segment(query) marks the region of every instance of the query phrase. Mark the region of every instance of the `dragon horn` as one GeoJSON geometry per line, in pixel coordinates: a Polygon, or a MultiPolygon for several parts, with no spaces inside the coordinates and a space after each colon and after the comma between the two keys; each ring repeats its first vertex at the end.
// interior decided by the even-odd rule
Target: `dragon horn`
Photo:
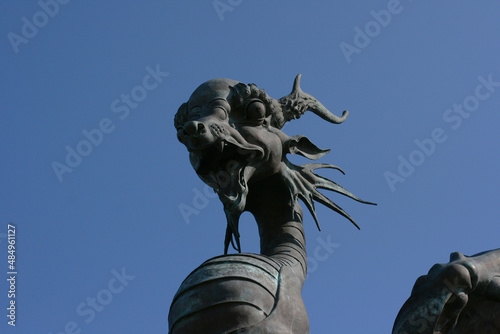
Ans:
{"type": "Polygon", "coordinates": [[[343,111],[341,118],[332,113],[321,103],[317,99],[301,90],[300,85],[301,74],[298,74],[295,79],[292,91],[289,95],[281,98],[278,101],[281,107],[282,117],[275,117],[281,120],[276,124],[279,129],[283,127],[285,123],[293,119],[298,119],[307,111],[311,111],[326,121],[336,124],[342,123],[348,116],[348,111],[343,111]]]}

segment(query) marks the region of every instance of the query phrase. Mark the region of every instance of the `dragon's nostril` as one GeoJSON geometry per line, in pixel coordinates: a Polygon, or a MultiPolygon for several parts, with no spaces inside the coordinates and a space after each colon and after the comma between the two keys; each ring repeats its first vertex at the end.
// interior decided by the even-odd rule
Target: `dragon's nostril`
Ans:
{"type": "Polygon", "coordinates": [[[200,134],[204,134],[206,131],[206,129],[203,123],[198,123],[197,126],[197,132],[198,136],[200,134]]]}
{"type": "Polygon", "coordinates": [[[184,129],[187,133],[188,135],[192,135],[196,136],[202,134],[203,134],[206,132],[204,124],[200,122],[196,121],[189,121],[184,125],[184,129]]]}

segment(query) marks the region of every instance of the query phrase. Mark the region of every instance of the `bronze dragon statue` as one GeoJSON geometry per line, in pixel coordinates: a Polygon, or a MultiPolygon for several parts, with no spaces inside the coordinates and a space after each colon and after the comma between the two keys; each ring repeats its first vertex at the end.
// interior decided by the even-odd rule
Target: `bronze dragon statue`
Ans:
{"type": "MultiPolygon", "coordinates": [[[[348,219],[359,228],[353,219],[341,208],[317,189],[324,189],[339,193],[362,203],[373,204],[360,199],[333,181],[313,173],[318,168],[341,169],[329,164],[314,163],[295,165],[288,160],[287,154],[298,154],[315,161],[330,151],[320,149],[304,136],[289,136],[280,130],[288,121],[299,118],[307,111],[311,111],[330,123],[339,124],[346,119],[348,112],[344,111],[341,117],[335,116],[315,98],[300,89],[300,74],[295,80],[291,94],[278,100],[273,99],[255,85],[227,79],[212,79],[200,85],[179,109],[174,119],[178,140],[188,148],[190,162],[199,177],[215,190],[223,204],[227,225],[223,255],[208,260],[192,272],[183,282],[173,299],[168,317],[170,334],[260,333],[281,334],[309,333],[309,324],[301,293],[307,273],[306,251],[302,212],[298,199],[302,201],[311,213],[319,229],[314,203],[319,202],[348,219]],[[257,222],[260,238],[260,254],[241,253],[238,226],[239,217],[245,211],[251,212],[257,222]],[[237,250],[237,254],[227,254],[230,244],[237,250]]],[[[393,328],[393,334],[479,334],[500,333],[500,249],[469,257],[453,252],[449,263],[436,265],[416,282],[410,297],[399,312],[393,328]]]]}
{"type": "Polygon", "coordinates": [[[304,136],[288,136],[281,130],[285,123],[309,111],[334,124],[342,123],[349,114],[346,110],[340,118],[333,114],[318,101],[300,89],[300,74],[295,80],[291,94],[278,100],[269,97],[265,91],[252,84],[247,85],[230,79],[216,79],[205,82],[196,89],[187,102],[180,107],[175,117],[178,140],[187,147],[191,164],[199,177],[216,191],[223,204],[227,222],[224,250],[225,255],[208,260],[190,274],[181,285],[173,300],[169,315],[169,333],[309,333],[309,324],[301,293],[307,271],[306,251],[302,212],[298,199],[303,201],[319,226],[314,207],[315,200],[345,217],[357,226],[353,219],[341,208],[317,190],[324,189],[336,192],[367,204],[336,183],[313,172],[317,168],[331,168],[341,171],[338,167],[327,164],[312,163],[299,166],[287,160],[287,154],[298,154],[315,161],[330,151],[320,149],[304,136]],[[245,211],[252,213],[257,223],[260,237],[260,254],[241,253],[238,226],[239,217],[245,211]],[[230,243],[240,254],[227,255],[230,243]]]}

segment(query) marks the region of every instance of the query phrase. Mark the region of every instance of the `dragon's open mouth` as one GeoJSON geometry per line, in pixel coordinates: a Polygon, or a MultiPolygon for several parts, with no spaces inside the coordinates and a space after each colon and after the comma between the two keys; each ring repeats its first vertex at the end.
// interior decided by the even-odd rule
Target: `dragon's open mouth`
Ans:
{"type": "Polygon", "coordinates": [[[259,147],[252,145],[244,145],[226,139],[220,140],[208,147],[195,151],[191,151],[190,156],[191,163],[199,177],[207,184],[215,190],[227,210],[232,212],[243,211],[248,193],[248,188],[247,184],[256,169],[251,166],[261,155],[262,151],[259,147]]]}

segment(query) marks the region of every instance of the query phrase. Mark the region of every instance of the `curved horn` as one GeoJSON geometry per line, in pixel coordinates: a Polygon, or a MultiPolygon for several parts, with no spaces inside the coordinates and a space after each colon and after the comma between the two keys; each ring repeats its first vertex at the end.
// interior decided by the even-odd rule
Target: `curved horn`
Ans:
{"type": "Polygon", "coordinates": [[[300,85],[301,74],[298,74],[295,79],[292,91],[288,96],[283,97],[279,100],[284,118],[283,122],[279,128],[283,127],[283,124],[293,119],[298,119],[307,111],[311,111],[326,121],[336,124],[342,123],[347,117],[349,113],[345,110],[340,118],[339,117],[330,112],[324,105],[320,103],[317,99],[301,90],[300,85]]]}

